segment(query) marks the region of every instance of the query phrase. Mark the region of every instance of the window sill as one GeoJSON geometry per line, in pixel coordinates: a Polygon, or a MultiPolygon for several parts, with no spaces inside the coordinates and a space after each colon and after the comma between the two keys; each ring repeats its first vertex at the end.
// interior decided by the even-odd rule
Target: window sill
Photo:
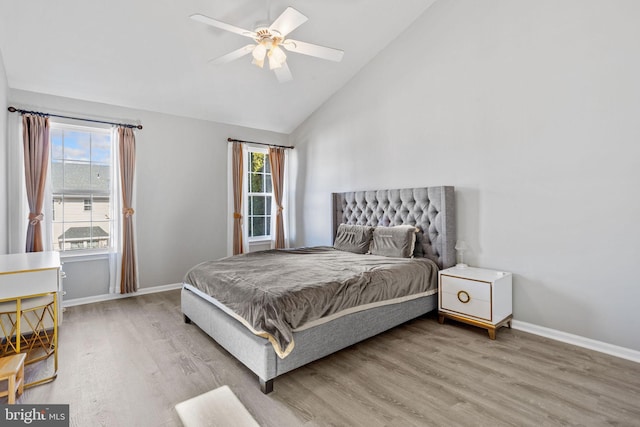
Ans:
{"type": "Polygon", "coordinates": [[[262,244],[267,243],[272,241],[272,238],[270,237],[266,237],[262,238],[252,238],[248,240],[248,243],[251,244],[262,244]]]}
{"type": "Polygon", "coordinates": [[[60,252],[61,261],[68,263],[77,262],[81,262],[99,260],[104,260],[109,258],[109,252],[84,252],[80,253],[60,252]]]}

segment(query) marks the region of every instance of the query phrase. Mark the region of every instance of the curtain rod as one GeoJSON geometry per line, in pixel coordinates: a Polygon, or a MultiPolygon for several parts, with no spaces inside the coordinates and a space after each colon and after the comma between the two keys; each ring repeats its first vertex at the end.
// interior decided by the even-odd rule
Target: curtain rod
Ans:
{"type": "Polygon", "coordinates": [[[129,128],[143,129],[143,125],[136,125],[120,123],[83,118],[53,114],[34,111],[30,111],[26,110],[18,109],[12,106],[8,107],[8,112],[18,112],[22,114],[31,114],[69,119],[78,120],[89,122],[107,124],[119,126],[129,128]]]}
{"type": "Polygon", "coordinates": [[[257,142],[240,140],[231,138],[228,138],[227,141],[229,142],[233,142],[246,143],[259,145],[266,146],[283,148],[288,149],[294,149],[294,146],[286,146],[274,144],[270,144],[257,142]]]}

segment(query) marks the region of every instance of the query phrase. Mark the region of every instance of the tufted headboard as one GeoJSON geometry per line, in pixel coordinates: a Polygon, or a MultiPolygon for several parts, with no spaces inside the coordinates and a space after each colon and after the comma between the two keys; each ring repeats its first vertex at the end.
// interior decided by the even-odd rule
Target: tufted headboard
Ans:
{"type": "Polygon", "coordinates": [[[422,249],[424,256],[436,262],[440,268],[447,268],[456,264],[455,246],[456,240],[454,186],[440,186],[389,190],[358,191],[339,193],[333,193],[333,235],[334,239],[339,223],[376,226],[414,225],[422,230],[418,235],[415,245],[422,249]]]}

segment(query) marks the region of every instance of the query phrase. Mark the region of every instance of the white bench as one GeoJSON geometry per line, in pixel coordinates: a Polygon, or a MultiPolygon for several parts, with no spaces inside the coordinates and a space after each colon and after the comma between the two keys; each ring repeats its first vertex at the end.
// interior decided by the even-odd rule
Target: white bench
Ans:
{"type": "Polygon", "coordinates": [[[185,427],[226,427],[230,426],[239,427],[259,427],[259,425],[227,385],[221,387],[205,393],[185,401],[177,404],[175,408],[184,426],[185,427]]]}

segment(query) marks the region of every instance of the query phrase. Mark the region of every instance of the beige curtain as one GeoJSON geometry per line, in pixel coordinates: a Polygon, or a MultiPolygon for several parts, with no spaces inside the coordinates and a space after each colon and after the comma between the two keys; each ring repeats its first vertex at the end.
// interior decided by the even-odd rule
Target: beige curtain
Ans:
{"type": "Polygon", "coordinates": [[[133,130],[130,128],[118,127],[119,145],[120,175],[121,182],[123,214],[122,228],[123,232],[122,239],[122,268],[120,288],[122,294],[129,293],[137,291],[137,271],[134,240],[134,230],[133,219],[134,211],[132,207],[134,178],[135,174],[135,138],[133,130]]]}
{"type": "Polygon", "coordinates": [[[269,156],[272,178],[274,198],[277,210],[276,212],[275,233],[275,249],[281,249],[285,248],[283,213],[283,208],[282,204],[284,180],[285,154],[285,149],[278,147],[269,147],[269,156]]]}
{"type": "Polygon", "coordinates": [[[24,114],[22,118],[26,191],[29,210],[29,220],[26,238],[26,252],[38,252],[43,251],[43,243],[41,225],[43,218],[42,212],[49,157],[49,121],[46,117],[28,114],[24,114]]]}
{"type": "Polygon", "coordinates": [[[233,216],[234,220],[233,225],[233,255],[242,254],[243,252],[242,212],[243,186],[243,144],[235,141],[232,146],[232,168],[233,190],[233,201],[234,209],[233,216]]]}

